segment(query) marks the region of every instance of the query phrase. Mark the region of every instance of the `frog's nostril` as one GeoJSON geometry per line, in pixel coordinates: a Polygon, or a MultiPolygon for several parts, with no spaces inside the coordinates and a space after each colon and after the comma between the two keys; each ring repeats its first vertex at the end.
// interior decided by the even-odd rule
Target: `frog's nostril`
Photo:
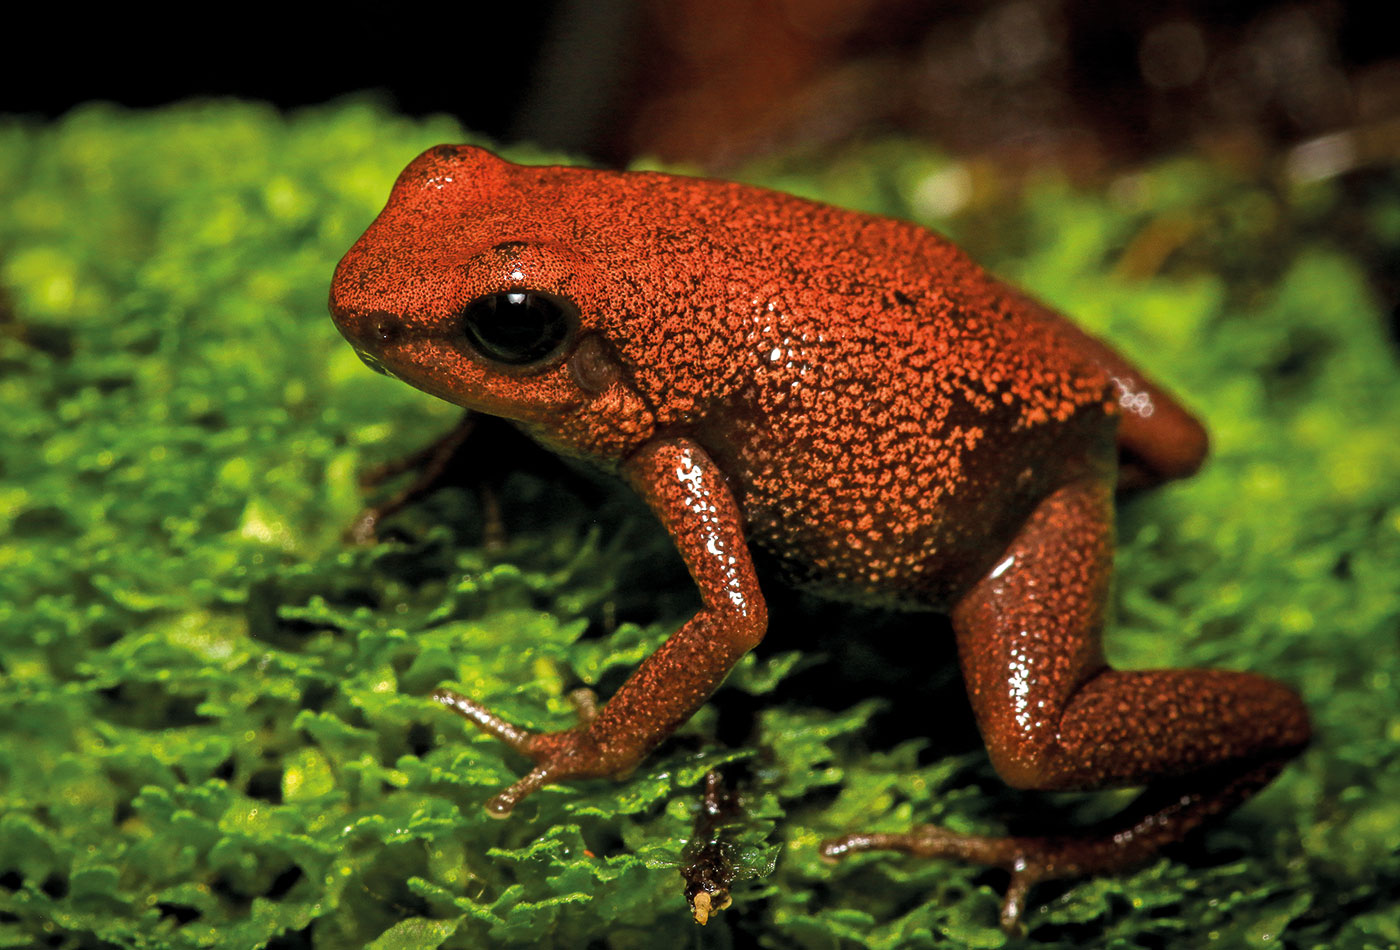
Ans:
{"type": "Polygon", "coordinates": [[[392,345],[398,342],[403,334],[403,328],[402,321],[396,316],[385,311],[374,311],[367,316],[366,325],[370,338],[377,344],[383,346],[392,345]]]}

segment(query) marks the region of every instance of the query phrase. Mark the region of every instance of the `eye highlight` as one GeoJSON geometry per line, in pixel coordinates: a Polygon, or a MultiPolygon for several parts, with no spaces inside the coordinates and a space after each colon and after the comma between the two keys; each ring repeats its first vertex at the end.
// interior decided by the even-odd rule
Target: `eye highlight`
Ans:
{"type": "Polygon", "coordinates": [[[476,298],[466,305],[461,314],[463,330],[470,345],[483,356],[495,362],[513,366],[525,366],[542,362],[560,352],[568,341],[578,321],[578,310],[570,300],[545,293],[527,290],[496,293],[476,298]]]}

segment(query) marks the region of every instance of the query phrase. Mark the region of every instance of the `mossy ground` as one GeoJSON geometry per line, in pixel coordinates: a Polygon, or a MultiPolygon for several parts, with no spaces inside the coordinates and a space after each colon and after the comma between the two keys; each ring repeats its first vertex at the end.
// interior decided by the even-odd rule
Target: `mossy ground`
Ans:
{"type": "Polygon", "coordinates": [[[1139,947],[1389,947],[1400,939],[1400,369],[1364,271],[1371,253],[1400,260],[1400,174],[1296,185],[1183,158],[1087,192],[1047,179],[1018,198],[931,220],[967,172],[913,144],[888,143],[754,173],[755,180],[852,206],[928,220],[1149,367],[1206,417],[1216,446],[1204,473],[1124,506],[1111,656],[1125,666],[1202,665],[1265,671],[1301,689],[1316,716],[1317,744],[1262,795],[1204,836],[1133,874],[1038,889],[1023,939],[996,930],[997,872],[875,855],[830,870],[816,860],[819,839],[850,828],[902,828],[922,820],[987,831],[1102,813],[1120,797],[1017,795],[1000,786],[981,755],[952,664],[910,665],[908,642],[952,658],[933,621],[780,605],[769,641],[687,727],[628,781],[546,788],[505,822],[487,820],[480,802],[519,773],[521,762],[426,700],[432,687],[453,683],[522,723],[553,728],[569,723],[568,688],[586,682],[607,691],[693,607],[695,596],[651,519],[621,492],[585,507],[569,487],[522,474],[507,486],[508,549],[485,553],[476,498],[449,490],[405,513],[383,544],[356,550],[340,538],[363,499],[356,473],[426,442],[453,422],[455,410],[365,370],[324,315],[330,269],[381,205],[396,171],[426,145],[467,138],[448,121],[413,122],[359,103],[291,116],[231,102],[138,113],[89,107],[52,126],[0,122],[0,946],[21,947],[562,947],[1139,947]],[[753,878],[703,932],[688,919],[675,866],[708,766],[746,761],[756,818],[736,836],[753,878]]]}

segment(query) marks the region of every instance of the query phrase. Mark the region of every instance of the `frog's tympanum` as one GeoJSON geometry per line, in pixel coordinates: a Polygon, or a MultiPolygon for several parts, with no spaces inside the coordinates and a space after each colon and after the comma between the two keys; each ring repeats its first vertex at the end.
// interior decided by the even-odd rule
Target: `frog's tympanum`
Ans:
{"type": "Polygon", "coordinates": [[[462,407],[509,419],[549,449],[612,469],[639,491],[673,540],[700,591],[703,606],[578,728],[540,735],[509,724],[470,698],[441,689],[434,697],[534,762],[534,769],[485,805],[499,817],[547,782],[624,775],[693,714],[765,632],[767,616],[750,551],[766,553],[787,582],[822,596],[950,615],[970,701],[995,770],[1015,788],[1051,790],[1147,786],[1117,822],[1076,836],[985,838],[925,827],[902,834],[853,834],[824,844],[828,858],[874,848],[983,862],[1012,872],[1003,921],[1013,924],[1034,881],[1113,870],[1138,862],[1263,787],[1309,740],[1309,720],[1297,695],[1278,683],[1249,673],[1176,669],[1121,671],[1108,666],[1100,643],[1112,572],[1115,488],[1145,486],[1193,473],[1206,453],[1206,434],[1190,415],[1115,351],[983,270],[952,244],[923,228],[744,185],[654,173],[516,166],[474,146],[436,146],[402,172],[383,211],[338,265],[329,305],[340,330],[370,365],[462,407]]]}

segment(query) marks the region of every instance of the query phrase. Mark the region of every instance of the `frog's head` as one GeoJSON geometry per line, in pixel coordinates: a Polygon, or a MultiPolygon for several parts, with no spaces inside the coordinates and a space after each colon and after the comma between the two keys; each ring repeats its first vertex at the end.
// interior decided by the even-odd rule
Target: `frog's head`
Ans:
{"type": "Polygon", "coordinates": [[[651,416],[624,381],[613,351],[592,314],[601,293],[600,268],[550,224],[549,209],[539,207],[553,180],[576,170],[515,167],[478,147],[437,146],[417,158],[398,176],[385,209],[339,263],[330,290],[330,311],[339,328],[368,366],[456,404],[527,423],[546,435],[557,434],[572,442],[598,442],[602,436],[573,431],[581,427],[635,430],[640,416],[651,416]],[[590,412],[611,418],[587,421],[590,412]]]}

